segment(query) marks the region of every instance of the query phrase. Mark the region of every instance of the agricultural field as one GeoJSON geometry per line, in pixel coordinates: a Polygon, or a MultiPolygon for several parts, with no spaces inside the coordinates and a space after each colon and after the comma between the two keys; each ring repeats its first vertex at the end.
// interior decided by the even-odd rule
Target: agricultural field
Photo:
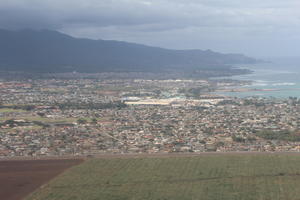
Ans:
{"type": "Polygon", "coordinates": [[[74,167],[59,176],[48,183],[28,197],[27,200],[97,200],[180,200],[191,200],[193,199],[210,200],[295,200],[300,199],[300,154],[240,154],[204,154],[186,157],[182,156],[162,157],[127,157],[97,158],[88,160],[82,164],[74,167]]]}
{"type": "Polygon", "coordinates": [[[29,194],[35,190],[41,185],[46,183],[54,177],[61,173],[68,168],[81,163],[84,160],[80,159],[50,159],[46,160],[0,160],[0,200],[18,200],[22,199],[29,194]]]}

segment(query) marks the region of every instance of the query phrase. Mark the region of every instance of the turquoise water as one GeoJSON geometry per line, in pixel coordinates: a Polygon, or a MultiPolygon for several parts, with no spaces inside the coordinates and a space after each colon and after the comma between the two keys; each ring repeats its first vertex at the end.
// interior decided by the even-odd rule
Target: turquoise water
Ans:
{"type": "Polygon", "coordinates": [[[243,67],[255,71],[251,74],[237,76],[233,76],[232,79],[245,80],[249,80],[253,81],[253,84],[248,86],[238,87],[239,88],[248,88],[252,89],[265,90],[263,91],[236,92],[224,92],[220,94],[232,96],[243,97],[253,96],[270,97],[284,98],[291,97],[300,97],[300,61],[295,60],[291,61],[282,60],[278,61],[274,61],[271,63],[260,64],[247,66],[243,67]],[[274,91],[267,91],[272,90],[274,91]]]}

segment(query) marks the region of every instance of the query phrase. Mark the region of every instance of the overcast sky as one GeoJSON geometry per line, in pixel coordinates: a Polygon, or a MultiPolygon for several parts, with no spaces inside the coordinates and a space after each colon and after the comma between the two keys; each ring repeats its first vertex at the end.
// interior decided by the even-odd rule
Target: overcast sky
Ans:
{"type": "Polygon", "coordinates": [[[209,49],[226,53],[242,53],[252,56],[260,57],[269,56],[298,56],[300,52],[300,0],[0,0],[0,28],[9,29],[21,29],[25,28],[42,29],[54,29],[78,37],[118,40],[133,42],[175,49],[209,49]]]}

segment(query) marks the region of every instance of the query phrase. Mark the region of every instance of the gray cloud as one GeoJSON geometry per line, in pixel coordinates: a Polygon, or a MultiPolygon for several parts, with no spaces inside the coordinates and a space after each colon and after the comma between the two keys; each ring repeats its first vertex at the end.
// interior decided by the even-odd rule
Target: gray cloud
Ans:
{"type": "Polygon", "coordinates": [[[76,36],[81,37],[123,40],[170,48],[178,48],[182,49],[191,48],[212,49],[227,52],[239,52],[254,55],[284,55],[294,54],[300,41],[300,14],[299,10],[300,0],[247,0],[243,1],[239,0],[62,0],[1,0],[0,5],[0,27],[10,29],[32,28],[37,29],[55,29],[76,36]]]}

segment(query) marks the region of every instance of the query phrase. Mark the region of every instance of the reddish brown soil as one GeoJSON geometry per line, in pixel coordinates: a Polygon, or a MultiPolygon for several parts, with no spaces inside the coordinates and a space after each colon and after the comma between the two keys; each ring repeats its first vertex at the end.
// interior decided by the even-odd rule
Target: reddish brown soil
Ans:
{"type": "MultiPolygon", "coordinates": [[[[32,192],[68,168],[75,165],[79,164],[88,158],[83,156],[75,159],[72,157],[68,157],[54,158],[56,157],[43,158],[46,160],[30,160],[33,158],[16,158],[12,160],[0,160],[0,200],[19,200],[25,197],[32,192]]],[[[190,156],[194,157],[208,155],[230,155],[265,154],[291,154],[300,155],[300,152],[295,153],[281,152],[276,153],[262,152],[207,152],[205,153],[167,153],[145,154],[100,154],[91,156],[91,158],[123,158],[158,157],[183,157],[190,156]]]]}
{"type": "Polygon", "coordinates": [[[22,199],[42,185],[46,183],[51,179],[61,173],[68,168],[77,164],[83,162],[83,160],[77,159],[60,159],[58,160],[51,159],[47,160],[10,160],[0,161],[0,200],[18,200],[22,199]]]}

